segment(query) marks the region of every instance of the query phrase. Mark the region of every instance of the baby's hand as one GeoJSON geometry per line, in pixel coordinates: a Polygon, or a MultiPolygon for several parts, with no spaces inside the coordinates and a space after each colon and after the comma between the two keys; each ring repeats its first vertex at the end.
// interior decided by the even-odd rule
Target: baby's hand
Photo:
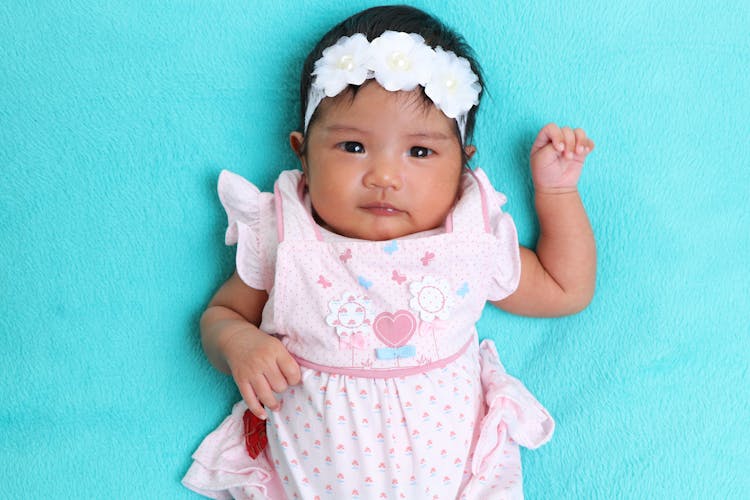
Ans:
{"type": "Polygon", "coordinates": [[[532,147],[530,160],[533,182],[537,192],[549,192],[558,193],[576,190],[585,159],[594,148],[594,144],[582,129],[578,128],[574,130],[569,127],[561,128],[551,122],[541,129],[532,147]]]}
{"type": "Polygon", "coordinates": [[[301,377],[298,364],[278,339],[257,329],[244,329],[233,332],[226,340],[221,348],[236,384],[250,411],[259,418],[263,419],[267,418],[263,405],[275,411],[279,405],[273,392],[280,393],[286,390],[288,386],[299,384],[301,377]]]}

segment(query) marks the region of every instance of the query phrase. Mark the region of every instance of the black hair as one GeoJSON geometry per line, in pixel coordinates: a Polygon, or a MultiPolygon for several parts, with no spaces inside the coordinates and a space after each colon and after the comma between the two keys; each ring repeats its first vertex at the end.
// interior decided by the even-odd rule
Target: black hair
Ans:
{"type": "MultiPolygon", "coordinates": [[[[369,8],[351,16],[335,26],[324,35],[308,55],[303,66],[300,83],[301,125],[299,131],[305,131],[304,117],[307,106],[309,91],[313,81],[314,64],[321,57],[324,50],[337,42],[340,37],[361,33],[370,41],[378,37],[388,30],[409,33],[415,33],[423,37],[426,44],[434,48],[438,46],[468,60],[472,70],[478,77],[478,82],[484,89],[484,82],[479,65],[471,48],[462,36],[431,15],[413,7],[402,5],[369,8]]],[[[475,117],[479,103],[467,112],[465,135],[467,141],[472,135],[475,122],[475,117]]],[[[355,95],[359,87],[350,85],[348,90],[355,95]]],[[[429,99],[422,88],[422,94],[425,101],[429,99]]],[[[310,121],[314,121],[315,113],[310,121]]]]}

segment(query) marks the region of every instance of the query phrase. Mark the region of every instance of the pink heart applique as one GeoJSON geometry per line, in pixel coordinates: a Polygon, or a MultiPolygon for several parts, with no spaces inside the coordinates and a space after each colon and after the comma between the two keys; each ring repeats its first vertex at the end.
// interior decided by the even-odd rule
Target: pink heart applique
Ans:
{"type": "Polygon", "coordinates": [[[385,312],[378,315],[373,322],[373,329],[377,337],[385,344],[390,347],[400,347],[406,344],[416,330],[416,320],[411,312],[404,310],[400,310],[394,313],[385,312]]]}

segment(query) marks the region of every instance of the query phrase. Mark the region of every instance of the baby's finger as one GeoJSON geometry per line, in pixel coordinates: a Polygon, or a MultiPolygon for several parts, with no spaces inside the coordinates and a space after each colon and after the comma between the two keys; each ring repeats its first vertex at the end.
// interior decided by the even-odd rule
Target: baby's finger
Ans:
{"type": "Polygon", "coordinates": [[[272,390],[276,393],[281,393],[286,390],[288,386],[287,381],[283,373],[279,370],[275,370],[266,374],[266,379],[272,390]]]}
{"type": "Polygon", "coordinates": [[[251,412],[257,417],[263,420],[267,418],[265,410],[261,403],[259,402],[253,389],[250,384],[242,384],[242,386],[238,386],[243,399],[251,412]]]}
{"type": "Polygon", "coordinates": [[[252,385],[255,392],[260,403],[272,410],[278,409],[278,402],[272,389],[267,379],[263,374],[259,374],[252,382],[252,385]]]}
{"type": "Polygon", "coordinates": [[[564,139],[560,129],[555,123],[547,123],[540,131],[532,148],[534,150],[542,148],[548,144],[552,144],[556,151],[561,152],[564,150],[564,139]]]}
{"type": "Polygon", "coordinates": [[[575,128],[574,132],[576,140],[576,154],[582,155],[590,152],[593,146],[593,142],[587,137],[585,131],[580,128],[575,128]]]}
{"type": "Polygon", "coordinates": [[[301,379],[301,375],[299,366],[297,362],[290,356],[289,356],[279,361],[279,367],[289,385],[297,385],[301,379]]]}
{"type": "Polygon", "coordinates": [[[574,131],[569,127],[565,127],[561,129],[565,144],[564,151],[567,157],[570,157],[576,150],[576,137],[574,131]]]}

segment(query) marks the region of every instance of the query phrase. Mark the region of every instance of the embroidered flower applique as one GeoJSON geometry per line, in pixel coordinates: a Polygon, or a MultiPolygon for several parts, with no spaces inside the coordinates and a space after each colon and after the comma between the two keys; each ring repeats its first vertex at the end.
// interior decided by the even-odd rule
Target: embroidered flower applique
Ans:
{"type": "Polygon", "coordinates": [[[422,321],[431,322],[437,318],[441,320],[446,320],[450,315],[450,313],[455,303],[451,287],[447,280],[430,276],[426,276],[420,281],[412,282],[409,287],[412,297],[409,304],[411,309],[418,312],[422,321]]]}
{"type": "Polygon", "coordinates": [[[328,325],[334,327],[339,338],[340,348],[363,349],[367,347],[367,337],[372,331],[372,323],[374,316],[372,300],[363,295],[347,292],[339,299],[332,299],[328,305],[330,311],[325,320],[328,325]]]}

